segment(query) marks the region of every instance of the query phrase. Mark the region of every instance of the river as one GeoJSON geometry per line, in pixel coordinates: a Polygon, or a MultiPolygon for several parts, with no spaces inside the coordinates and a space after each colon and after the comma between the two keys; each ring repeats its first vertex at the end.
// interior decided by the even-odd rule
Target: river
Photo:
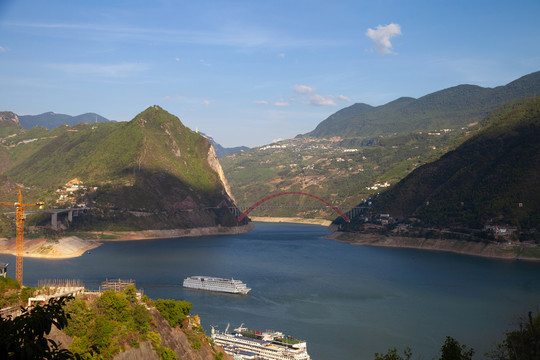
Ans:
{"type": "MultiPolygon", "coordinates": [[[[54,260],[25,258],[24,263],[25,285],[36,286],[38,279],[75,278],[84,281],[87,288],[95,289],[107,278],[133,279],[148,297],[186,300],[193,303],[192,313],[201,315],[203,325],[209,334],[212,325],[223,331],[229,322],[232,328],[243,323],[250,328],[279,330],[307,341],[309,352],[313,360],[359,359],[373,359],[375,352],[384,353],[392,346],[401,351],[406,345],[413,349],[413,358],[430,359],[437,354],[446,336],[452,336],[481,355],[501,339],[505,331],[515,327],[519,319],[529,311],[538,311],[540,303],[540,263],[497,260],[448,253],[351,245],[326,239],[327,229],[318,225],[256,223],[255,229],[246,234],[190,238],[160,239],[107,243],[78,258],[54,260]],[[191,275],[204,275],[238,278],[252,288],[248,296],[228,295],[181,288],[182,279],[191,275]]],[[[15,258],[4,254],[0,259],[11,264],[9,271],[14,271],[15,258]]]]}

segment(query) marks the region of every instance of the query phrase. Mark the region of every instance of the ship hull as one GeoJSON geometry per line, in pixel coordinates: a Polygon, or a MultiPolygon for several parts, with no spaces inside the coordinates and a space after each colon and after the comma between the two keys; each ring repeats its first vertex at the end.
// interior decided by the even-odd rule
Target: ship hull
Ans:
{"type": "Polygon", "coordinates": [[[200,290],[217,292],[246,295],[251,289],[246,286],[245,284],[238,280],[203,276],[192,276],[184,279],[183,283],[183,287],[188,288],[200,290]]]}

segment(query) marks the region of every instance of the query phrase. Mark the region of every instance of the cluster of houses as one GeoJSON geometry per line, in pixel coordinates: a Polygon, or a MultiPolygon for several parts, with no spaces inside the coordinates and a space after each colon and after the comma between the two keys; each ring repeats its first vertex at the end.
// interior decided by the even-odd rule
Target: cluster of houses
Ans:
{"type": "MultiPolygon", "coordinates": [[[[84,186],[82,181],[77,178],[74,178],[67,183],[61,188],[56,190],[59,196],[56,202],[61,205],[68,204],[74,206],[74,205],[85,206],[85,204],[77,204],[77,195],[85,192],[89,189],[84,186]]],[[[93,191],[97,190],[97,186],[92,188],[93,191]]]]}
{"type": "Polygon", "coordinates": [[[373,185],[370,187],[366,187],[366,189],[371,190],[378,190],[380,188],[385,188],[390,186],[390,183],[386,182],[382,183],[377,183],[373,185]]]}
{"type": "Polygon", "coordinates": [[[509,225],[504,226],[500,225],[485,225],[483,229],[485,231],[491,232],[496,236],[511,236],[517,231],[518,231],[517,227],[513,226],[507,226],[509,225]]]}

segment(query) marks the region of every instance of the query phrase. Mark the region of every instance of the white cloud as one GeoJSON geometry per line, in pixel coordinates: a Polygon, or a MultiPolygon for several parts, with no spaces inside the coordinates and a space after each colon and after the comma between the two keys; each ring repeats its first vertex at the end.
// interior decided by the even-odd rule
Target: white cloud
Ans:
{"type": "Polygon", "coordinates": [[[352,101],[350,99],[350,98],[347,97],[343,95],[339,95],[336,97],[340,100],[348,102],[352,101]]]}
{"type": "Polygon", "coordinates": [[[304,85],[295,85],[293,88],[296,93],[301,94],[310,94],[314,93],[314,89],[308,86],[304,85]]]}
{"type": "Polygon", "coordinates": [[[277,107],[285,107],[290,105],[289,102],[283,101],[277,101],[276,103],[275,101],[273,105],[277,107]]]}
{"type": "Polygon", "coordinates": [[[6,48],[1,46],[0,47],[0,52],[5,52],[6,50],[6,48]]]}
{"type": "Polygon", "coordinates": [[[401,35],[401,28],[399,24],[393,23],[385,26],[378,25],[376,29],[367,28],[366,34],[375,44],[375,48],[378,54],[382,55],[391,54],[392,45],[390,41],[392,37],[397,35],[401,35]]]}
{"type": "Polygon", "coordinates": [[[204,100],[203,102],[205,106],[205,107],[209,107],[211,103],[211,101],[209,100],[204,100]]]}
{"type": "MultiPolygon", "coordinates": [[[[291,98],[287,101],[282,100],[278,101],[272,103],[273,106],[280,107],[284,107],[293,105],[297,104],[301,104],[315,106],[337,106],[336,100],[350,102],[351,100],[347,97],[343,95],[323,95],[317,94],[315,88],[305,85],[295,85],[291,87],[297,95],[291,98]]],[[[269,103],[263,100],[257,101],[252,101],[252,103],[256,104],[265,105],[269,103]]]]}
{"type": "Polygon", "coordinates": [[[177,56],[175,59],[176,62],[179,62],[180,60],[179,56],[178,58],[177,56]]]}
{"type": "Polygon", "coordinates": [[[309,103],[310,105],[321,106],[335,106],[337,105],[334,100],[334,97],[331,95],[323,96],[316,94],[314,94],[310,96],[309,103]]]}
{"type": "Polygon", "coordinates": [[[278,57],[282,59],[286,58],[285,57],[285,53],[281,53],[277,55],[279,56],[278,57]]]}
{"type": "MultiPolygon", "coordinates": [[[[304,104],[312,105],[317,106],[335,106],[337,105],[334,100],[334,96],[330,95],[324,95],[326,96],[320,95],[315,93],[315,89],[311,87],[304,85],[296,85],[292,87],[296,94],[300,95],[304,104]]],[[[342,99],[340,96],[339,98],[341,101],[342,99]]]]}

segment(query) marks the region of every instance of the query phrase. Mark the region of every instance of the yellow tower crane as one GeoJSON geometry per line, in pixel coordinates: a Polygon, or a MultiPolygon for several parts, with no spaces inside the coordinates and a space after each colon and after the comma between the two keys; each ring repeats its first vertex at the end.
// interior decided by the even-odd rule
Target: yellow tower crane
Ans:
{"type": "Polygon", "coordinates": [[[0,205],[7,205],[16,206],[16,279],[22,286],[23,276],[23,251],[24,229],[24,225],[25,217],[24,212],[26,206],[40,206],[41,209],[45,203],[41,202],[37,202],[32,204],[24,204],[22,198],[22,193],[20,188],[18,191],[18,202],[0,202],[0,205]]]}

